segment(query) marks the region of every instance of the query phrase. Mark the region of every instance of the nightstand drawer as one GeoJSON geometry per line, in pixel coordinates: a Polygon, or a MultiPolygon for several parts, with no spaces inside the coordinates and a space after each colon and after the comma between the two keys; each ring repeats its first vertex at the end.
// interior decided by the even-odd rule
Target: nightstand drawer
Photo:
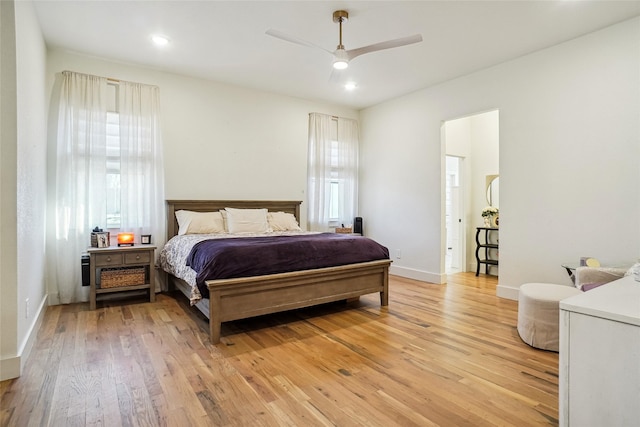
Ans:
{"type": "Polygon", "coordinates": [[[121,265],[123,262],[123,258],[122,254],[118,253],[112,253],[110,254],[95,254],[95,265],[98,266],[121,265]]]}
{"type": "Polygon", "coordinates": [[[148,251],[143,251],[139,252],[125,253],[124,256],[125,258],[124,263],[127,264],[133,264],[148,263],[151,261],[150,252],[148,251]]]}

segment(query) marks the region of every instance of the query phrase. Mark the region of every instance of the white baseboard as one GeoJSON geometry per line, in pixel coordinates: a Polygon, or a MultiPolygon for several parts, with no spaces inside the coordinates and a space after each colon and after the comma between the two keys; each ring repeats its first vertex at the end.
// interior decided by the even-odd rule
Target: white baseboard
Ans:
{"type": "Polygon", "coordinates": [[[506,286],[498,285],[496,289],[496,294],[498,297],[513,300],[518,300],[519,292],[519,288],[515,288],[506,286]]]}
{"type": "Polygon", "coordinates": [[[16,356],[0,359],[0,381],[2,381],[19,377],[29,356],[34,344],[39,330],[42,323],[47,305],[48,297],[45,295],[38,308],[37,314],[28,331],[25,339],[21,348],[16,356]]]}
{"type": "MultiPolygon", "coordinates": [[[[395,265],[391,265],[390,270],[390,274],[426,282],[438,284],[442,284],[446,283],[447,274],[437,274],[395,265]]],[[[518,301],[519,289],[505,286],[498,285],[496,288],[496,293],[497,297],[518,301]]]]}
{"type": "Polygon", "coordinates": [[[21,372],[21,367],[20,356],[0,359],[0,381],[3,381],[19,377],[21,372]]]}
{"type": "Polygon", "coordinates": [[[446,274],[438,274],[395,265],[392,264],[390,268],[390,274],[412,279],[431,283],[440,284],[446,283],[446,274]]]}

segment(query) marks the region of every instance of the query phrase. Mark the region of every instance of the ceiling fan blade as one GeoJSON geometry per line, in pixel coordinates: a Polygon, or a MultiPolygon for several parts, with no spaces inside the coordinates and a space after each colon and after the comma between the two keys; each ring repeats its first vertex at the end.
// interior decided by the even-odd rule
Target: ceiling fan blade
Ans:
{"type": "Polygon", "coordinates": [[[265,33],[266,34],[279,39],[300,45],[304,46],[309,47],[320,49],[332,55],[334,53],[317,45],[307,41],[294,36],[289,35],[280,31],[272,29],[268,29],[265,33]]]}
{"type": "Polygon", "coordinates": [[[423,40],[420,34],[414,35],[396,39],[378,43],[346,51],[348,55],[349,60],[351,60],[358,56],[368,53],[403,46],[420,42],[423,40]]]}

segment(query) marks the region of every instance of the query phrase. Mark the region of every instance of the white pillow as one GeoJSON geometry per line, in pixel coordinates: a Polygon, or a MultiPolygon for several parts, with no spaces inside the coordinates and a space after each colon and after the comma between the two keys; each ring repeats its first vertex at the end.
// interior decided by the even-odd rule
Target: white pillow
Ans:
{"type": "Polygon", "coordinates": [[[179,227],[178,235],[191,234],[225,233],[225,230],[222,215],[218,212],[197,212],[184,210],[180,210],[175,212],[179,227]]]}
{"type": "Polygon", "coordinates": [[[268,223],[273,231],[302,231],[298,224],[294,215],[290,213],[280,212],[269,212],[267,215],[268,223]]]}
{"type": "Polygon", "coordinates": [[[223,223],[224,229],[227,233],[229,231],[228,229],[228,225],[227,214],[226,210],[223,209],[219,211],[223,219],[223,223]]]}
{"type": "Polygon", "coordinates": [[[256,232],[264,232],[271,231],[268,224],[267,217],[267,209],[247,209],[225,208],[226,214],[226,223],[229,233],[256,232]]]}

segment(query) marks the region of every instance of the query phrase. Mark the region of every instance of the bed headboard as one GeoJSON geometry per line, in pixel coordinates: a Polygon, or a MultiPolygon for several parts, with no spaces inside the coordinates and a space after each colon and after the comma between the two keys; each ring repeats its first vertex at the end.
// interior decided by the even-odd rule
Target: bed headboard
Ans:
{"type": "Polygon", "coordinates": [[[264,200],[260,201],[250,200],[167,200],[167,240],[178,234],[178,224],[174,213],[179,210],[187,210],[199,212],[211,212],[220,210],[227,207],[243,209],[258,208],[265,208],[269,211],[275,212],[279,211],[293,214],[300,224],[300,209],[301,201],[274,201],[264,200]]]}

